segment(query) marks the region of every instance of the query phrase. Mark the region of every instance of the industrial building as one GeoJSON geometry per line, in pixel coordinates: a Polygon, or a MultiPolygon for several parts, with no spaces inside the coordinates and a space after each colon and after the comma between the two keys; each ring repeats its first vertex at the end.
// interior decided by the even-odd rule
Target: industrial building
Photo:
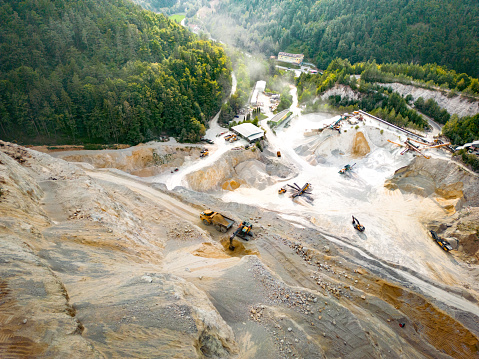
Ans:
{"type": "Polygon", "coordinates": [[[259,94],[264,92],[266,87],[266,81],[257,81],[250,100],[250,104],[253,106],[257,106],[258,104],[258,96],[259,94]]]}
{"type": "Polygon", "coordinates": [[[245,123],[232,127],[232,131],[248,141],[250,143],[254,142],[263,138],[265,133],[262,129],[250,123],[245,123]]]}
{"type": "Polygon", "coordinates": [[[478,152],[479,154],[479,140],[476,140],[476,141],[469,143],[464,144],[463,146],[459,146],[454,149],[457,151],[463,149],[465,149],[472,152],[478,152]]]}
{"type": "Polygon", "coordinates": [[[304,56],[303,54],[292,54],[284,52],[279,52],[278,57],[278,61],[286,62],[289,63],[300,64],[303,62],[304,56]]]}

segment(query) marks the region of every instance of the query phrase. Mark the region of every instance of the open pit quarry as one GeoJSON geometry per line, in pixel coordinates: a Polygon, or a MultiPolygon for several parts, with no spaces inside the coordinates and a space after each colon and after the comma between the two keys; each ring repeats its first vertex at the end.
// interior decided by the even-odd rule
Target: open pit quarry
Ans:
{"type": "Polygon", "coordinates": [[[453,160],[445,149],[427,149],[422,152],[431,158],[419,157],[390,142],[405,143],[407,135],[371,118],[344,120],[340,132],[322,128],[340,117],[321,113],[302,116],[297,110],[290,123],[272,130],[263,122],[267,132],[263,148],[238,149],[246,142],[227,143],[219,134],[225,131],[213,120],[206,136],[216,142],[211,145],[187,145],[174,142],[150,143],[120,150],[53,152],[48,154],[0,141],[0,358],[328,358],[479,358],[479,177],[453,160]],[[202,223],[198,214],[205,209],[215,210],[237,221],[227,234],[202,223]],[[243,219],[253,224],[251,240],[233,239],[234,251],[229,250],[229,237],[243,219]],[[455,248],[447,253],[430,238],[431,228],[455,248]],[[310,184],[310,194],[291,199],[293,184],[310,184]],[[367,228],[358,233],[350,223],[353,215],[367,228]],[[347,164],[355,164],[351,172],[337,173],[347,164]],[[207,147],[210,155],[199,159],[200,150],[207,147]],[[277,192],[283,185],[288,189],[284,195],[277,192]]]}

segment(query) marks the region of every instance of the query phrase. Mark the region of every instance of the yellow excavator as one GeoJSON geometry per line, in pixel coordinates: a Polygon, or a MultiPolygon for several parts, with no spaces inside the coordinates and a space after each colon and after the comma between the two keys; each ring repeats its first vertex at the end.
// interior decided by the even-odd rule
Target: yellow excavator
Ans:
{"type": "Polygon", "coordinates": [[[229,249],[233,251],[235,248],[233,245],[233,239],[237,236],[247,241],[250,239],[247,237],[252,237],[253,233],[251,232],[253,225],[247,221],[243,221],[235,232],[231,235],[229,249]]]}
{"type": "Polygon", "coordinates": [[[360,223],[353,215],[352,217],[352,223],[354,228],[360,232],[363,232],[365,229],[366,228],[362,225],[360,223]]]}

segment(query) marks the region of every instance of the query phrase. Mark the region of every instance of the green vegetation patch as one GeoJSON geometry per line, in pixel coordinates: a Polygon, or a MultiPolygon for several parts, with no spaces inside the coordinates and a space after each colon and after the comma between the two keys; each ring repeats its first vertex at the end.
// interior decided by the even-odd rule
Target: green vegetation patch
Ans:
{"type": "Polygon", "coordinates": [[[174,14],[169,16],[169,19],[176,22],[176,23],[180,24],[183,19],[185,18],[185,14],[183,13],[181,14],[174,14]]]}

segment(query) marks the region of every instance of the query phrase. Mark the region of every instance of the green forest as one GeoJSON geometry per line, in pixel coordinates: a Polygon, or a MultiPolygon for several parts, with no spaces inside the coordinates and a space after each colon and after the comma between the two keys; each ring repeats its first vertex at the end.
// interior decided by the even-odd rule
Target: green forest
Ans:
{"type": "MultiPolygon", "coordinates": [[[[306,111],[319,111],[321,105],[321,101],[311,102],[315,97],[320,95],[329,89],[339,84],[348,86],[360,94],[360,99],[353,100],[339,96],[330,96],[328,104],[346,110],[362,109],[399,126],[420,130],[425,130],[428,126],[427,121],[415,111],[412,107],[431,117],[441,124],[445,124],[443,134],[450,138],[452,143],[457,145],[472,141],[479,138],[479,115],[460,118],[456,115],[452,116],[432,99],[426,101],[420,96],[413,104],[411,94],[404,98],[383,85],[378,85],[377,82],[417,82],[436,86],[440,82],[442,88],[458,88],[457,84],[467,83],[466,92],[477,96],[477,87],[478,79],[470,77],[464,74],[459,75],[454,71],[449,71],[435,65],[388,64],[378,65],[375,61],[352,64],[346,59],[334,59],[321,75],[312,75],[303,73],[296,81],[299,102],[307,105],[306,111]],[[360,75],[360,80],[357,79],[356,75],[360,75]]],[[[448,95],[457,96],[453,89],[448,95]]]]}
{"type": "Polygon", "coordinates": [[[379,63],[392,63],[437,64],[477,78],[479,74],[479,27],[477,22],[479,18],[479,2],[475,0],[294,0],[224,0],[217,7],[217,15],[209,19],[205,24],[214,37],[225,41],[232,40],[235,46],[272,55],[280,51],[301,53],[320,68],[325,69],[332,60],[338,57],[349,59],[352,63],[375,60],[379,63]]]}
{"type": "Polygon", "coordinates": [[[231,64],[222,47],[199,38],[162,15],[147,11],[127,0],[34,0],[14,1],[0,0],[0,135],[4,139],[21,143],[135,143],[153,139],[162,134],[177,136],[181,141],[196,141],[204,132],[207,120],[217,112],[231,87],[231,64]]]}

